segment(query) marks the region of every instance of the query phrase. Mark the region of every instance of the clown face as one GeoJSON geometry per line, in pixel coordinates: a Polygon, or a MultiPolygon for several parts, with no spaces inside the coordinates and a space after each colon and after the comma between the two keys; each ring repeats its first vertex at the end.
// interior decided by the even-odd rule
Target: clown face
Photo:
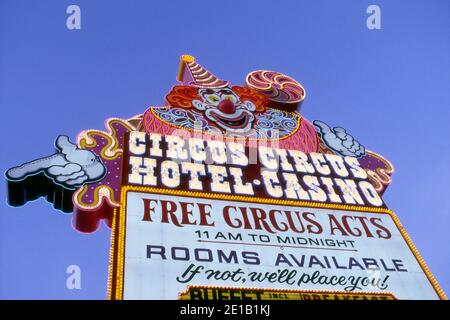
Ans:
{"type": "Polygon", "coordinates": [[[255,119],[253,113],[256,109],[255,105],[249,101],[241,102],[237,95],[230,88],[218,88],[216,89],[199,89],[198,94],[202,99],[202,101],[194,100],[192,102],[193,107],[198,110],[203,111],[207,119],[216,124],[222,129],[228,132],[237,133],[243,133],[250,130],[255,119]]]}

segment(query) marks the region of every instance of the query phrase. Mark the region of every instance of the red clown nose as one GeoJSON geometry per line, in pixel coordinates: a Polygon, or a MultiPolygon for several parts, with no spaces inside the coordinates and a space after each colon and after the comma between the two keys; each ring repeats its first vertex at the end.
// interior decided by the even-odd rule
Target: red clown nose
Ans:
{"type": "Polygon", "coordinates": [[[236,111],[236,107],[234,103],[231,100],[225,99],[218,104],[218,109],[222,112],[228,114],[232,114],[236,111]]]}

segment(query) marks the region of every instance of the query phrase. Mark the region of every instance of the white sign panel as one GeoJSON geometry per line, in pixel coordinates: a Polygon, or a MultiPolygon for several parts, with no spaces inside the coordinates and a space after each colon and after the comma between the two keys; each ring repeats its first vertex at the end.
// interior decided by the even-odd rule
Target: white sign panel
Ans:
{"type": "Polygon", "coordinates": [[[249,288],[264,288],[290,290],[314,290],[391,293],[399,299],[439,299],[439,295],[433,284],[434,280],[419,257],[413,252],[406,234],[401,232],[395,216],[387,210],[375,212],[338,210],[334,207],[318,208],[288,204],[274,204],[201,198],[180,195],[137,192],[130,190],[125,193],[123,206],[115,233],[116,255],[115,297],[126,299],[177,299],[179,293],[186,290],[187,286],[215,286],[249,288]]]}

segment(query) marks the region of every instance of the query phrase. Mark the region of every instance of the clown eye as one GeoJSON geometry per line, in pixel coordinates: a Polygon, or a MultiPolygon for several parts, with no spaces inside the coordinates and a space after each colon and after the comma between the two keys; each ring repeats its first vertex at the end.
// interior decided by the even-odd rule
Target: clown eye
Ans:
{"type": "Polygon", "coordinates": [[[219,101],[220,100],[219,97],[218,97],[214,95],[210,95],[212,96],[208,96],[208,98],[210,101],[214,103],[219,101]]]}

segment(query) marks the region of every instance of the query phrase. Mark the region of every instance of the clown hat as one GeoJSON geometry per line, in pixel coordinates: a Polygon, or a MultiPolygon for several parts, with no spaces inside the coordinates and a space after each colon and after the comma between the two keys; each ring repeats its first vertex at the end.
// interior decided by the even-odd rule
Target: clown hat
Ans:
{"type": "Polygon", "coordinates": [[[189,55],[182,55],[180,58],[179,71],[178,69],[177,80],[183,84],[193,86],[199,88],[220,88],[227,87],[230,82],[222,80],[218,78],[196,62],[194,57],[189,55]]]}

